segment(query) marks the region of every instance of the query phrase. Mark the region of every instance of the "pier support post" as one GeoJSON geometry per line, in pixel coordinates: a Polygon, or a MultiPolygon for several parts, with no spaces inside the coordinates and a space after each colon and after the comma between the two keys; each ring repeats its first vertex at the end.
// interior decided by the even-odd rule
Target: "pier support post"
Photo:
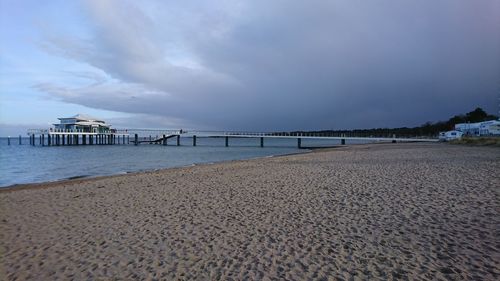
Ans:
{"type": "Polygon", "coordinates": [[[41,136],[41,143],[43,147],[45,144],[45,136],[43,133],[41,136]]]}
{"type": "Polygon", "coordinates": [[[42,145],[42,135],[40,135],[39,138],[39,145],[42,145]]]}
{"type": "Polygon", "coordinates": [[[297,141],[297,145],[300,150],[302,148],[301,143],[301,138],[298,138],[297,141]]]}
{"type": "Polygon", "coordinates": [[[264,147],[264,137],[260,137],[260,147],[264,147]]]}
{"type": "Polygon", "coordinates": [[[169,143],[167,143],[166,135],[163,135],[163,137],[162,141],[164,146],[165,146],[169,143]]]}
{"type": "Polygon", "coordinates": [[[341,139],[341,145],[345,145],[346,144],[346,140],[345,139],[341,139]]]}
{"type": "Polygon", "coordinates": [[[177,135],[176,140],[177,138],[177,146],[180,146],[180,135],[177,135]]]}
{"type": "Polygon", "coordinates": [[[196,135],[193,135],[193,146],[194,146],[198,145],[196,143],[196,135]]]}
{"type": "Polygon", "coordinates": [[[225,138],[225,146],[228,147],[229,143],[229,138],[227,135],[225,138]]]}
{"type": "Polygon", "coordinates": [[[127,144],[130,144],[130,135],[128,135],[127,138],[127,144]]]}
{"type": "Polygon", "coordinates": [[[62,137],[62,145],[64,146],[66,141],[65,140],[65,135],[62,135],[61,139],[62,137]]]}
{"type": "MultiPolygon", "coordinates": [[[[22,145],[22,139],[20,134],[19,137],[19,145],[22,145]]],[[[30,136],[30,145],[31,143],[31,134],[30,136]]]]}
{"type": "Polygon", "coordinates": [[[8,136],[8,145],[10,145],[10,136],[8,136]]]}
{"type": "Polygon", "coordinates": [[[51,137],[50,133],[49,135],[48,133],[48,146],[51,146],[51,141],[52,143],[51,137]]]}
{"type": "Polygon", "coordinates": [[[86,135],[82,135],[82,144],[85,145],[86,145],[86,135]]]}
{"type": "Polygon", "coordinates": [[[138,145],[138,134],[135,134],[134,139],[135,137],[134,145],[138,145]]]}

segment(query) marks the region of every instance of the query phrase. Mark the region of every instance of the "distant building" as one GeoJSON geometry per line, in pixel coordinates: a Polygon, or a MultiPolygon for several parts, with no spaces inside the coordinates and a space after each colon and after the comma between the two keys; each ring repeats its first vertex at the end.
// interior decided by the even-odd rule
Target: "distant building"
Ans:
{"type": "Polygon", "coordinates": [[[61,122],[58,124],[54,124],[54,128],[57,130],[70,131],[86,132],[99,133],[106,133],[111,131],[110,127],[111,125],[105,123],[105,121],[86,115],[80,114],[70,117],[62,118],[58,118],[61,122]]]}
{"type": "Polygon", "coordinates": [[[455,130],[460,131],[465,135],[472,136],[487,136],[491,135],[495,136],[500,135],[500,120],[490,120],[482,122],[474,123],[460,123],[455,125],[455,130]]]}
{"type": "Polygon", "coordinates": [[[457,130],[452,130],[454,131],[440,132],[439,135],[439,140],[442,141],[448,141],[461,138],[463,134],[462,132],[457,130]]]}

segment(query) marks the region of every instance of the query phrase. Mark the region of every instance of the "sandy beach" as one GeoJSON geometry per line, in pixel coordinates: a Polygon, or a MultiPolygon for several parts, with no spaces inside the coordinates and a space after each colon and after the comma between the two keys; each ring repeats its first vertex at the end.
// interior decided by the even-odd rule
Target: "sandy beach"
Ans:
{"type": "Polygon", "coordinates": [[[303,154],[171,169],[144,173],[34,185],[0,191],[0,280],[297,280],[500,280],[500,148],[472,147],[442,144],[410,144],[357,145],[303,154]]]}

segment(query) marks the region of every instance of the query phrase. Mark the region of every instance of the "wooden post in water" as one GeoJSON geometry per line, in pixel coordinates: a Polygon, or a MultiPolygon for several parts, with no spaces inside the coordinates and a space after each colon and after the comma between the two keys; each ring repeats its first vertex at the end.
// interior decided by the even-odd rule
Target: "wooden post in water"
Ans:
{"type": "Polygon", "coordinates": [[[180,135],[177,135],[176,140],[177,138],[177,146],[180,146],[180,135]]]}
{"type": "Polygon", "coordinates": [[[127,138],[127,143],[130,144],[130,135],[128,135],[127,138]]]}
{"type": "Polygon", "coordinates": [[[260,137],[260,147],[264,147],[264,137],[260,137]]]}
{"type": "Polygon", "coordinates": [[[82,144],[85,145],[86,145],[86,135],[82,135],[82,144]]]}
{"type": "Polygon", "coordinates": [[[163,140],[162,141],[164,146],[168,145],[167,144],[167,142],[166,135],[163,135],[163,140]]]}
{"type": "Polygon", "coordinates": [[[229,137],[227,136],[225,136],[225,146],[228,147],[229,143],[229,137]]]}
{"type": "Polygon", "coordinates": [[[39,138],[39,145],[42,145],[42,135],[40,135],[39,138]]]}
{"type": "Polygon", "coordinates": [[[341,139],[341,145],[345,145],[346,144],[346,140],[345,139],[341,139]]]}
{"type": "Polygon", "coordinates": [[[8,145],[10,145],[10,136],[8,136],[8,145]]]}
{"type": "Polygon", "coordinates": [[[193,135],[193,146],[194,146],[198,145],[196,143],[196,135],[193,135]]]}
{"type": "MultiPolygon", "coordinates": [[[[22,139],[20,134],[19,137],[19,145],[22,145],[22,139]]],[[[31,134],[30,136],[30,144],[31,142],[31,134]]]]}
{"type": "Polygon", "coordinates": [[[43,147],[45,144],[45,136],[43,133],[41,136],[41,143],[43,147]]]}
{"type": "Polygon", "coordinates": [[[49,135],[48,133],[48,146],[51,146],[51,141],[52,143],[51,137],[50,133],[49,135]]]}
{"type": "Polygon", "coordinates": [[[301,138],[298,138],[297,141],[297,145],[300,150],[302,148],[301,143],[301,138]]]}
{"type": "Polygon", "coordinates": [[[135,137],[134,145],[138,145],[138,134],[135,134],[134,138],[135,137]]]}

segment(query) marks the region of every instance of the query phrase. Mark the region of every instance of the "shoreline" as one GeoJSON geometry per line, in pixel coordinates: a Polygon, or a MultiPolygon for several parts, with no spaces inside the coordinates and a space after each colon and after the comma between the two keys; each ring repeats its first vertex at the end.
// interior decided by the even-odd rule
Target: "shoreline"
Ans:
{"type": "Polygon", "coordinates": [[[112,174],[104,175],[78,175],[67,178],[56,179],[51,181],[46,181],[25,183],[15,184],[4,186],[0,186],[0,192],[11,191],[18,189],[22,189],[41,188],[55,184],[63,183],[80,182],[85,180],[89,180],[105,178],[110,177],[122,176],[160,171],[172,169],[185,168],[202,165],[208,165],[220,163],[228,163],[236,161],[243,161],[247,160],[260,159],[285,156],[299,154],[310,153],[317,149],[324,149],[335,148],[333,147],[326,147],[324,148],[303,148],[301,152],[293,152],[289,153],[272,155],[252,157],[250,158],[228,160],[224,160],[209,162],[194,163],[186,165],[168,167],[134,171],[130,172],[121,172],[112,174]]]}
{"type": "Polygon", "coordinates": [[[315,152],[317,150],[328,149],[332,149],[337,147],[326,147],[324,148],[303,148],[301,152],[295,152],[289,153],[255,157],[242,159],[228,160],[224,160],[212,162],[198,163],[194,163],[186,165],[163,168],[152,169],[139,171],[127,172],[105,175],[97,175],[93,176],[89,175],[75,176],[68,178],[57,179],[52,181],[36,182],[16,184],[0,187],[0,193],[5,192],[11,192],[19,190],[45,188],[49,188],[53,186],[76,183],[81,183],[87,181],[98,180],[102,179],[133,175],[145,174],[170,170],[188,168],[198,166],[211,165],[216,164],[237,162],[279,157],[284,157],[292,155],[297,155],[315,152]]]}
{"type": "MultiPolygon", "coordinates": [[[[300,152],[294,152],[282,154],[271,155],[254,157],[250,158],[230,160],[224,160],[212,162],[198,163],[194,163],[186,165],[161,168],[128,172],[123,172],[106,175],[78,175],[67,178],[56,179],[51,181],[47,181],[15,184],[4,186],[0,186],[0,193],[5,192],[10,192],[18,190],[41,188],[47,188],[53,185],[75,183],[80,183],[87,180],[96,180],[110,177],[117,177],[138,174],[145,174],[158,171],[183,168],[187,168],[195,166],[208,165],[223,163],[227,163],[259,159],[282,157],[311,153],[315,153],[324,151],[339,150],[350,147],[359,147],[377,145],[387,145],[392,143],[381,142],[379,143],[355,144],[320,147],[303,147],[300,152]]],[[[402,142],[405,144],[414,143],[412,142],[402,142]]],[[[415,144],[419,144],[417,141],[415,144]]]]}
{"type": "Polygon", "coordinates": [[[45,188],[14,189],[0,194],[0,273],[8,279],[33,280],[103,279],[214,280],[243,280],[284,279],[288,280],[337,279],[499,280],[500,238],[497,234],[500,223],[500,197],[498,177],[500,150],[489,147],[472,147],[437,144],[374,144],[321,150],[293,155],[224,162],[130,174],[45,184],[45,188]]]}

